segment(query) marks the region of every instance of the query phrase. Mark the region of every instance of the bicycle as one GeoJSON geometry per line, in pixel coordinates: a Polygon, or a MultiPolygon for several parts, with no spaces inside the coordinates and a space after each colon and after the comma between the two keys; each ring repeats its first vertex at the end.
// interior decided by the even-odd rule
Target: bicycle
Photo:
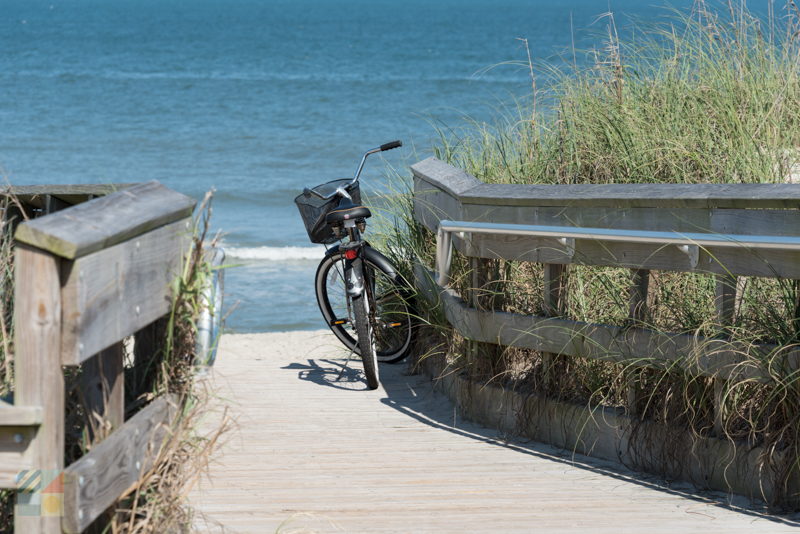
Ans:
{"type": "Polygon", "coordinates": [[[410,306],[411,288],[388,259],[362,238],[366,228],[366,219],[372,215],[369,209],[361,204],[359,179],[368,155],[401,147],[401,141],[394,141],[365,152],[353,178],[336,180],[303,191],[295,200],[311,242],[326,245],[326,252],[317,269],[315,277],[316,298],[321,312],[331,330],[346,347],[361,357],[368,388],[375,389],[379,386],[378,362],[387,363],[398,362],[406,356],[412,340],[412,315],[410,306]],[[337,245],[328,247],[339,240],[337,245]]]}

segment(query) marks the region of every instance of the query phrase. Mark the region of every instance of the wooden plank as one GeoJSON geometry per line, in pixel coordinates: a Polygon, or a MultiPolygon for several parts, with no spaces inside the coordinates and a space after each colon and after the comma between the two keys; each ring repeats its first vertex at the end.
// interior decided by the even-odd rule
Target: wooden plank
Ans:
{"type": "Polygon", "coordinates": [[[17,487],[17,478],[22,471],[31,469],[32,465],[25,455],[27,449],[36,432],[36,428],[28,425],[18,426],[2,425],[0,429],[0,489],[11,489],[17,487]]]}
{"type": "Polygon", "coordinates": [[[562,264],[545,264],[544,269],[544,276],[543,307],[546,315],[552,317],[561,316],[566,308],[566,266],[562,264]]]}
{"type": "MultiPolygon", "coordinates": [[[[552,317],[557,317],[563,314],[566,308],[566,266],[562,264],[544,264],[543,297],[543,308],[545,316],[552,317]]],[[[543,351],[541,354],[544,377],[545,389],[549,391],[553,387],[556,382],[556,367],[559,357],[559,353],[543,351]]]]}
{"type": "MultiPolygon", "coordinates": [[[[475,221],[514,224],[585,227],[642,231],[661,231],[695,233],[717,233],[751,235],[800,236],[800,210],[782,209],[670,208],[658,209],[648,208],[560,207],[485,205],[464,204],[460,207],[460,218],[444,217],[453,220],[475,221]]],[[[430,194],[432,199],[431,203],[435,205],[435,189],[427,185],[427,190],[421,187],[415,191],[415,196],[430,194]]]]}
{"type": "Polygon", "coordinates": [[[44,198],[44,205],[43,210],[45,214],[49,214],[66,208],[71,205],[65,202],[56,196],[48,194],[44,198]]]}
{"type": "Polygon", "coordinates": [[[448,193],[433,187],[426,183],[420,180],[415,180],[414,201],[414,217],[430,230],[436,232],[440,220],[444,219],[457,220],[461,220],[461,206],[458,200],[448,193]]]}
{"type": "MultiPolygon", "coordinates": [[[[42,421],[37,433],[24,454],[25,463],[45,473],[59,473],[63,467],[64,443],[64,413],[65,391],[60,359],[62,315],[60,277],[60,259],[46,252],[21,244],[16,246],[15,267],[15,308],[14,312],[15,338],[15,405],[41,407],[42,421]]],[[[32,493],[22,492],[17,494],[17,508],[15,514],[15,532],[60,533],[59,509],[42,510],[37,516],[27,508],[32,493]]]]}
{"type": "Polygon", "coordinates": [[[102,197],[91,200],[57,213],[21,224],[17,229],[15,237],[18,241],[49,251],[56,255],[69,259],[74,259],[117,244],[169,223],[189,217],[195,205],[195,200],[169,189],[154,180],[102,197]]]}
{"type": "Polygon", "coordinates": [[[639,324],[645,321],[647,314],[647,301],[650,273],[648,270],[640,269],[634,269],[632,272],[632,278],[629,290],[629,317],[634,324],[639,324]]]}
{"type": "Polygon", "coordinates": [[[463,203],[493,204],[521,206],[552,206],[630,208],[728,208],[749,209],[780,208],[795,209],[800,207],[800,186],[793,184],[658,184],[638,183],[633,184],[537,185],[495,184],[483,184],[468,190],[460,196],[463,203]]]}
{"type": "Polygon", "coordinates": [[[141,329],[169,311],[171,304],[173,282],[179,273],[181,262],[189,241],[188,218],[159,228],[139,237],[118,244],[65,264],[63,295],[64,334],[62,341],[63,365],[77,365],[91,356],[141,329]]]}
{"type": "MultiPolygon", "coordinates": [[[[628,316],[632,326],[636,326],[643,327],[647,316],[647,299],[649,286],[650,272],[646,270],[638,269],[633,269],[631,275],[631,284],[629,288],[629,312],[628,316]]],[[[625,373],[627,396],[627,406],[629,415],[635,415],[639,413],[639,406],[641,398],[641,389],[639,385],[636,368],[626,368],[625,373]]]]}
{"type": "Polygon", "coordinates": [[[135,183],[113,183],[111,184],[82,184],[68,185],[60,184],[15,186],[7,186],[0,189],[0,197],[12,195],[21,202],[40,209],[44,209],[47,194],[71,205],[81,203],[95,197],[104,196],[137,184],[135,183]]]}
{"type": "MultiPolygon", "coordinates": [[[[491,310],[498,306],[499,299],[495,293],[496,288],[492,287],[493,272],[495,266],[493,261],[470,257],[471,281],[468,297],[474,308],[482,310],[491,310]]],[[[467,359],[474,376],[492,375],[496,373],[495,367],[502,354],[502,348],[493,342],[483,342],[471,340],[469,344],[470,357],[467,359]]]]}
{"type": "Polygon", "coordinates": [[[738,282],[737,277],[727,273],[717,275],[715,295],[715,305],[717,317],[717,321],[722,327],[727,327],[733,324],[736,308],[737,288],[738,282]]]}
{"type": "Polygon", "coordinates": [[[125,350],[123,342],[118,342],[85,361],[82,366],[81,381],[81,393],[90,441],[94,443],[122,425],[124,421],[125,409],[124,378],[124,354],[125,350]]]}
{"type": "MultiPolygon", "coordinates": [[[[717,275],[715,302],[717,321],[723,329],[733,325],[736,309],[737,287],[737,277],[730,274],[717,275]]],[[[713,378],[714,430],[715,436],[724,436],[725,400],[727,387],[727,381],[722,378],[713,378]]]]}
{"type": "Polygon", "coordinates": [[[457,198],[474,188],[484,183],[470,175],[461,169],[447,164],[433,157],[430,157],[411,166],[411,170],[414,177],[444,191],[457,198]]]}
{"type": "Polygon", "coordinates": [[[674,245],[668,245],[610,242],[596,239],[574,239],[574,249],[561,243],[555,238],[529,237],[525,236],[473,234],[468,246],[454,235],[453,244],[460,252],[484,258],[549,263],[569,263],[598,266],[611,266],[650,270],[667,270],[681,272],[701,272],[711,274],[731,274],[741,276],[778,277],[795,279],[800,278],[800,251],[760,250],[749,250],[742,247],[719,247],[711,246],[698,249],[697,262],[691,256],[674,245]]]}
{"type": "Polygon", "coordinates": [[[41,406],[15,406],[0,400],[0,426],[18,426],[37,425],[41,423],[43,419],[43,414],[41,406]]]}
{"type": "MultiPolygon", "coordinates": [[[[747,379],[766,382],[770,379],[770,374],[758,366],[757,361],[766,361],[766,355],[774,353],[780,348],[772,345],[751,345],[719,339],[712,339],[683,334],[661,332],[638,328],[630,328],[503,312],[487,312],[469,308],[453,290],[442,290],[436,286],[426,269],[417,264],[415,271],[418,286],[429,301],[442,303],[447,319],[459,333],[467,339],[606,361],[660,369],[676,366],[692,374],[740,380],[747,379]],[[749,353],[756,355],[751,361],[742,355],[749,353]]],[[[798,354],[787,351],[783,356],[788,371],[799,369],[798,354]]]]}
{"type": "Polygon", "coordinates": [[[164,441],[169,435],[169,427],[177,412],[176,398],[172,396],[158,398],[134,416],[121,427],[88,453],[65,469],[64,482],[64,505],[63,528],[65,532],[80,532],[117,500],[124,492],[138,481],[141,475],[150,469],[164,441]]]}
{"type": "Polygon", "coordinates": [[[800,186],[793,184],[661,184],[657,183],[623,184],[530,185],[514,184],[488,184],[481,182],[464,171],[434,158],[429,158],[411,166],[415,177],[448,192],[465,204],[476,204],[516,206],[581,206],[621,208],[635,207],[646,208],[735,208],[744,209],[767,208],[800,208],[800,186]]]}
{"type": "MultiPolygon", "coordinates": [[[[227,414],[240,422],[232,439],[224,439],[219,452],[188,498],[197,515],[196,529],[238,532],[458,533],[495,532],[509,533],[686,533],[765,534],[797,532],[797,516],[764,516],[758,505],[748,508],[745,500],[712,491],[693,492],[689,486],[620,469],[618,451],[671,452],[669,465],[681,463],[688,467],[711,460],[699,474],[712,474],[709,479],[696,478],[705,487],[727,479],[727,488],[745,481],[745,493],[759,494],[759,482],[768,480],[767,469],[758,471],[757,456],[764,450],[739,446],[742,462],[731,462],[726,454],[735,446],[705,447],[709,440],[697,440],[697,447],[676,447],[683,435],[675,431],[659,444],[651,439],[665,435],[638,424],[638,434],[625,433],[628,420],[616,410],[545,401],[523,389],[514,394],[489,385],[466,384],[459,372],[434,370],[435,391],[428,376],[409,373],[404,364],[381,367],[382,389],[366,392],[352,361],[345,380],[335,381],[348,356],[332,333],[325,331],[222,335],[219,358],[213,370],[219,398],[229,400],[227,414]],[[473,421],[488,414],[489,424],[504,428],[510,418],[518,423],[517,432],[501,432],[473,421]],[[611,449],[613,464],[576,454],[576,449],[596,453],[611,449]],[[541,443],[546,437],[565,444],[565,451],[541,443]],[[609,433],[594,432],[607,426],[609,433]]],[[[223,410],[206,418],[205,433],[218,428],[223,410]]]]}

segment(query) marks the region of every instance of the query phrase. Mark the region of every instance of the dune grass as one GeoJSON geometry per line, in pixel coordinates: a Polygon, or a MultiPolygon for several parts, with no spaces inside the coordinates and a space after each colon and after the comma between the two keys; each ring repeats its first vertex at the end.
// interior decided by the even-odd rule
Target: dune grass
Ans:
{"type": "MultiPolygon", "coordinates": [[[[612,15],[606,16],[607,32],[602,48],[592,52],[591,65],[583,70],[525,60],[521,65],[532,74],[533,94],[490,125],[471,121],[460,128],[441,128],[435,155],[488,183],[582,184],[611,183],[781,183],[800,180],[800,8],[791,1],[762,20],[736,2],[709,5],[699,0],[689,13],[675,13],[670,23],[638,29],[632,42],[619,40],[612,15]]],[[[679,369],[638,369],[635,363],[612,364],[575,357],[551,359],[531,350],[476,346],[452,334],[439,309],[416,308],[429,333],[425,354],[446,359],[448,366],[481,381],[493,381],[567,401],[625,409],[641,421],[656,421],[699,439],[715,435],[745,450],[760,446],[764,478],[775,480],[776,491],[769,503],[775,511],[798,509],[800,500],[793,482],[800,472],[800,373],[787,371],[778,363],[800,340],[798,281],[739,277],[733,324],[719,324],[715,312],[715,277],[699,273],[652,272],[644,327],[707,337],[724,336],[748,346],[766,342],[778,346],[771,354],[747,353],[747,363],[769,373],[766,384],[743,379],[728,381],[692,376],[679,369]],[[714,382],[721,384],[722,433],[714,430],[714,382]],[[625,392],[632,384],[645,394],[634,401],[625,392]]],[[[624,326],[628,323],[629,269],[568,266],[564,317],[575,320],[624,326]]],[[[478,289],[491,298],[493,308],[527,314],[542,314],[543,265],[493,260],[488,265],[492,279],[478,289]]],[[[434,237],[413,220],[410,191],[391,196],[396,205],[381,239],[409,277],[414,260],[432,266],[434,237]]],[[[456,253],[452,268],[453,284],[465,297],[471,288],[469,263],[456,253]]]]}

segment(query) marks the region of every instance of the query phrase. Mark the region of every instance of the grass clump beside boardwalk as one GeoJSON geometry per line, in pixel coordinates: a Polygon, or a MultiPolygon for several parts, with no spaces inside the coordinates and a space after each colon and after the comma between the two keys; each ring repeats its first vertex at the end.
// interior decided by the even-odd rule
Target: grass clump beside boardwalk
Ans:
{"type": "MultiPolygon", "coordinates": [[[[763,20],[736,3],[719,4],[715,10],[698,0],[691,12],[676,17],[671,23],[636,32],[634,41],[621,42],[610,16],[604,50],[594,53],[590,67],[565,71],[549,65],[525,64],[533,75],[541,71],[549,82],[546,88],[534,78],[532,99],[495,125],[471,123],[462,129],[443,131],[435,155],[489,183],[580,184],[611,183],[777,183],[800,180],[800,8],[792,1],[763,20]]],[[[699,273],[652,272],[643,327],[713,338],[722,335],[750,346],[763,342],[778,346],[771,354],[747,354],[747,364],[769,372],[767,383],[742,379],[727,381],[687,374],[678,365],[662,370],[562,356],[554,359],[534,351],[469,343],[452,334],[441,335],[449,327],[437,311],[423,314],[433,331],[427,353],[446,357],[450,369],[460,369],[478,381],[494,381],[559,400],[624,409],[642,422],[655,422],[698,439],[717,435],[744,452],[759,448],[760,474],[775,487],[768,503],[776,510],[797,509],[800,501],[793,483],[800,472],[800,374],[783,371],[777,363],[800,341],[800,286],[793,280],[739,278],[733,324],[720,324],[715,315],[715,277],[699,273]],[[721,399],[721,435],[715,428],[714,395],[721,399]],[[636,399],[628,395],[631,386],[644,393],[636,399]]],[[[573,320],[628,326],[630,269],[568,266],[563,316],[573,320]]],[[[477,289],[493,309],[542,315],[543,265],[487,259],[489,279],[477,289]]],[[[408,232],[390,228],[396,259],[433,264],[432,236],[411,219],[408,204],[397,211],[408,225],[408,232]]],[[[465,297],[473,282],[468,261],[456,253],[452,266],[453,284],[465,297]]],[[[658,467],[667,477],[679,472],[692,447],[676,438],[674,454],[658,467]]]]}
{"type": "Polygon", "coordinates": [[[530,65],[532,75],[541,72],[549,81],[549,86],[533,93],[533,112],[526,105],[497,128],[479,124],[443,136],[435,154],[487,182],[563,184],[596,183],[780,183],[800,161],[800,79],[798,71],[800,8],[792,1],[766,22],[733,5],[726,11],[710,11],[701,0],[690,14],[665,25],[638,32],[630,44],[619,41],[611,17],[608,21],[608,35],[603,51],[593,52],[594,62],[588,69],[567,71],[550,65],[530,65]]]}

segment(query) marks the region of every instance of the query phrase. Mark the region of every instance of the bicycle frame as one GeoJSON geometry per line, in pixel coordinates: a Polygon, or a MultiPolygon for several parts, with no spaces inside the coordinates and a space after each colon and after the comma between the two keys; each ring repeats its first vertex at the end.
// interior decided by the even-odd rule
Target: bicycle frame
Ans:
{"type": "MultiPolygon", "coordinates": [[[[343,226],[347,233],[350,242],[340,247],[346,259],[343,276],[346,286],[349,299],[360,297],[364,293],[365,287],[364,272],[362,262],[363,242],[361,238],[361,232],[365,227],[365,223],[354,220],[344,220],[343,226]]],[[[322,195],[312,189],[304,188],[304,195],[313,195],[325,200],[329,200],[336,196],[342,197],[353,200],[345,188],[358,182],[368,156],[375,153],[390,150],[402,146],[402,142],[394,141],[366,151],[363,155],[352,180],[344,187],[339,187],[328,195],[322,195]]]]}
{"type": "Polygon", "coordinates": [[[356,221],[345,221],[344,226],[348,233],[349,242],[340,248],[345,257],[344,276],[348,297],[353,298],[361,296],[365,289],[363,264],[362,259],[364,242],[361,238],[361,233],[358,228],[356,221]]]}

